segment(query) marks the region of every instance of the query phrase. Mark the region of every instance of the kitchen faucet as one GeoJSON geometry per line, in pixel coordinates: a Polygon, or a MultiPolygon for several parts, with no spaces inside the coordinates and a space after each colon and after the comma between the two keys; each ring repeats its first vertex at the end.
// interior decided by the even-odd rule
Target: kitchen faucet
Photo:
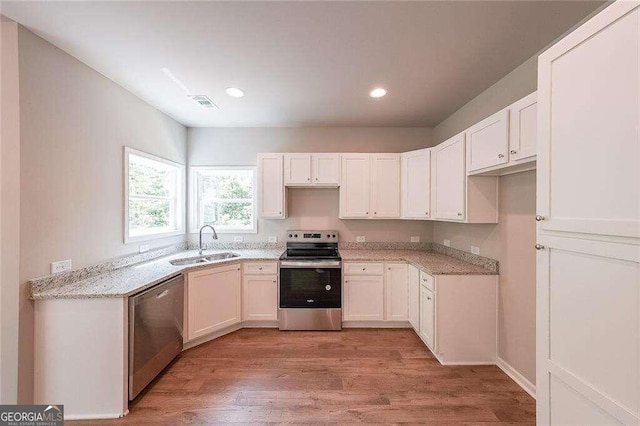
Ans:
{"type": "Polygon", "coordinates": [[[210,227],[213,232],[213,236],[211,237],[215,240],[218,239],[217,233],[216,232],[213,226],[209,225],[205,225],[200,228],[199,235],[199,255],[203,255],[203,250],[202,233],[205,228],[210,227]]]}

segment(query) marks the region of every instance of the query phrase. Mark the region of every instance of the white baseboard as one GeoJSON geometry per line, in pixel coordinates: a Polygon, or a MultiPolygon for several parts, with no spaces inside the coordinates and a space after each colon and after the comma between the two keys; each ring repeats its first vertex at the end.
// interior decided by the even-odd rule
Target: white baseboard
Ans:
{"type": "Polygon", "coordinates": [[[520,386],[531,396],[535,399],[536,397],[536,386],[527,379],[510,365],[498,356],[496,365],[502,370],[520,386]]]}
{"type": "Polygon", "coordinates": [[[342,328],[412,328],[411,324],[407,321],[384,321],[342,321],[342,328]]]}
{"type": "Polygon", "coordinates": [[[221,330],[216,331],[208,335],[202,336],[198,338],[194,339],[183,344],[183,351],[189,349],[217,338],[236,331],[244,327],[241,321],[240,323],[234,324],[221,330]]]}
{"type": "Polygon", "coordinates": [[[279,324],[277,320],[244,320],[242,323],[243,328],[278,328],[279,324]]]}

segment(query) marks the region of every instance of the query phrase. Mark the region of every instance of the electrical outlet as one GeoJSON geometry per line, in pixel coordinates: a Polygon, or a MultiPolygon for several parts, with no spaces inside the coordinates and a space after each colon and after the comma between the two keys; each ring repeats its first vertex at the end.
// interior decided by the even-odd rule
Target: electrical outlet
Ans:
{"type": "Polygon", "coordinates": [[[148,251],[149,251],[150,248],[148,244],[143,244],[139,245],[139,253],[144,253],[148,251]]]}
{"type": "Polygon", "coordinates": [[[471,253],[477,255],[481,254],[480,253],[480,251],[479,247],[475,246],[471,246],[471,253]]]}
{"type": "Polygon", "coordinates": [[[356,239],[357,242],[364,242],[366,241],[366,237],[364,236],[357,236],[356,239]]]}
{"type": "Polygon", "coordinates": [[[53,274],[62,272],[70,270],[72,266],[72,261],[70,260],[63,260],[65,261],[52,262],[51,265],[51,273],[53,274]]]}
{"type": "Polygon", "coordinates": [[[444,246],[450,247],[450,240],[446,239],[444,239],[444,243],[443,241],[444,246]]]}
{"type": "Polygon", "coordinates": [[[268,242],[271,243],[277,243],[277,236],[269,236],[268,238],[268,242]]]}
{"type": "Polygon", "coordinates": [[[234,242],[243,242],[243,236],[235,236],[234,238],[234,242]]]}
{"type": "Polygon", "coordinates": [[[420,237],[418,236],[411,236],[410,238],[410,242],[415,243],[421,242],[420,241],[420,237]]]}

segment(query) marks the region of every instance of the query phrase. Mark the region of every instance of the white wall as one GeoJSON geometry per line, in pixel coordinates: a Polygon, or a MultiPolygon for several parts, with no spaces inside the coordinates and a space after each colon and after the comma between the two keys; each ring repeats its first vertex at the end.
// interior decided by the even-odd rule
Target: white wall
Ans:
{"type": "MultiPolygon", "coordinates": [[[[256,165],[257,154],[261,152],[401,152],[430,146],[432,142],[432,129],[428,128],[190,128],[188,132],[188,162],[190,166],[211,165],[256,165]]],[[[355,241],[356,236],[364,235],[368,241],[410,241],[410,236],[419,236],[422,241],[431,241],[432,222],[389,220],[338,220],[338,189],[297,189],[289,188],[288,193],[289,218],[285,220],[258,220],[258,234],[243,234],[245,241],[267,241],[268,236],[277,236],[281,242],[287,229],[338,229],[342,241],[355,241]]],[[[220,240],[231,240],[234,235],[220,234],[220,240]]],[[[198,236],[190,235],[194,242],[198,236]]]]}
{"type": "MultiPolygon", "coordinates": [[[[21,290],[20,313],[20,374],[19,401],[30,401],[32,396],[33,304],[29,299],[26,281],[49,273],[50,262],[70,258],[76,268],[137,251],[137,244],[123,244],[123,147],[127,146],[181,163],[186,164],[186,128],[87,66],[20,26],[19,30],[20,114],[21,148],[20,165],[21,178],[20,193],[21,222],[20,271],[21,290]]],[[[151,241],[151,247],[185,241],[183,236],[151,241]]]]}
{"type": "Polygon", "coordinates": [[[1,82],[0,125],[0,257],[0,321],[2,325],[0,332],[0,404],[15,404],[17,400],[18,368],[18,319],[20,224],[20,137],[19,104],[18,49],[18,33],[17,24],[3,20],[1,24],[0,49],[0,78],[1,82]]]}

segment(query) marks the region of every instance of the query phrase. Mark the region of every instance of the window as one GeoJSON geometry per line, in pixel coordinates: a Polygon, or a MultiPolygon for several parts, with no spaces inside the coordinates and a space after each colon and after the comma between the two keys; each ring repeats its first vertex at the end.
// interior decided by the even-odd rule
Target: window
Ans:
{"type": "Polygon", "coordinates": [[[224,233],[257,233],[256,206],[256,172],[254,167],[191,167],[190,181],[191,189],[191,232],[198,232],[201,226],[208,224],[214,226],[217,232],[224,233]]]}
{"type": "Polygon", "coordinates": [[[184,232],[184,167],[185,166],[125,147],[125,243],[181,234],[184,232]]]}

